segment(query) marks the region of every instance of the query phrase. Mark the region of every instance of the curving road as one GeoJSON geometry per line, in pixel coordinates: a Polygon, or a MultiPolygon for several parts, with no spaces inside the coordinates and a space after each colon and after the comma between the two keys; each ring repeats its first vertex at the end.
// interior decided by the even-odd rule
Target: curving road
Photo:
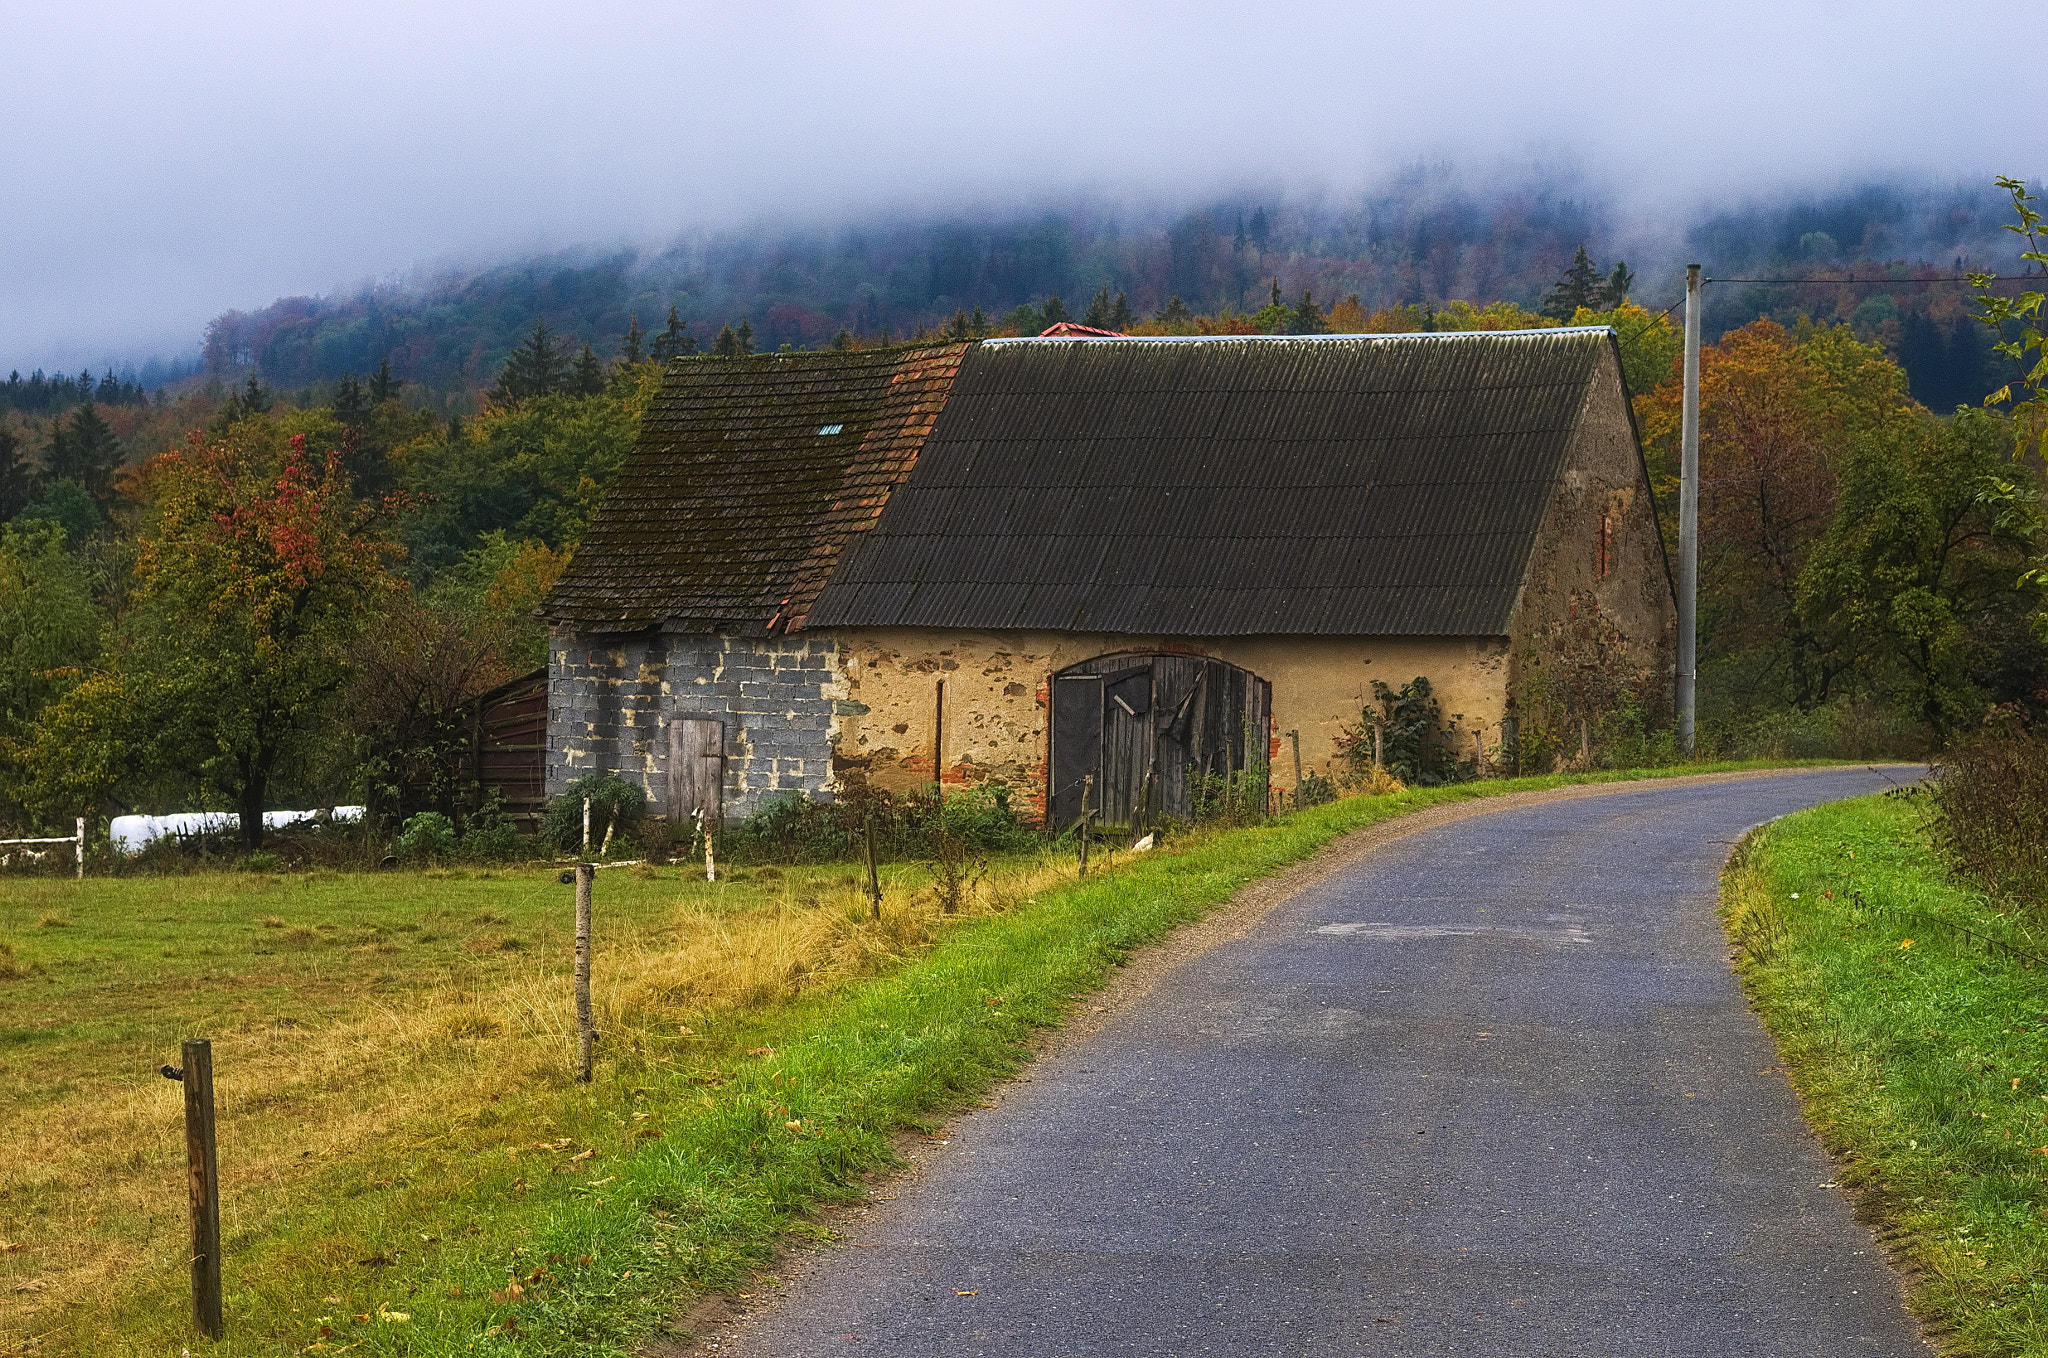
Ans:
{"type": "Polygon", "coordinates": [[[1867,1232],[1855,1223],[1730,972],[1714,913],[1717,872],[1731,842],[1751,825],[1810,804],[1883,790],[1910,773],[1854,768],[1713,783],[1635,785],[1620,793],[1497,810],[1399,837],[1291,896],[1246,933],[1182,964],[1094,1035],[1052,1055],[994,1111],[966,1116],[900,1193],[847,1229],[858,1246],[824,1252],[773,1307],[717,1339],[715,1352],[761,1358],[885,1355],[889,1358],[1240,1358],[1483,1355],[1487,1358],[1928,1355],[1867,1232]]]}

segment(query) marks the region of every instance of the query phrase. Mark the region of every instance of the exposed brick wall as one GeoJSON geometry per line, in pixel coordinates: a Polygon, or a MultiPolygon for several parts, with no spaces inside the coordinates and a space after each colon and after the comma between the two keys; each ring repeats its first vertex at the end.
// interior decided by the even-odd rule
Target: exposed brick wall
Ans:
{"type": "Polygon", "coordinates": [[[830,798],[833,712],[839,695],[833,643],[829,637],[747,638],[707,635],[592,636],[558,631],[551,637],[547,795],[554,796],[576,778],[593,771],[615,773],[645,787],[652,810],[665,811],[668,718],[675,713],[712,715],[726,721],[724,811],[729,820],[741,819],[777,792],[796,791],[820,800],[830,798]]]}

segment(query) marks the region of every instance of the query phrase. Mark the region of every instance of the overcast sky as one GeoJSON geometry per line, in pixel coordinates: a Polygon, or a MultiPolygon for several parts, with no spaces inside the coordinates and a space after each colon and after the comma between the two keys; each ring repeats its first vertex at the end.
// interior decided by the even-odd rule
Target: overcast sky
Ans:
{"type": "Polygon", "coordinates": [[[1532,162],[1566,165],[1679,230],[1699,203],[1880,173],[1928,174],[1944,181],[2041,172],[2048,152],[2012,81],[1994,82],[1995,55],[2025,27],[2010,4],[1724,0],[1712,6],[1466,0],[1339,3],[844,3],[387,3],[87,3],[8,6],[8,59],[0,85],[0,367],[69,366],[192,350],[211,315],[435,265],[489,262],[542,247],[642,240],[762,218],[827,222],[897,205],[1000,204],[1077,193],[1179,201],[1247,182],[1342,190],[1423,154],[1481,168],[1532,162]]]}

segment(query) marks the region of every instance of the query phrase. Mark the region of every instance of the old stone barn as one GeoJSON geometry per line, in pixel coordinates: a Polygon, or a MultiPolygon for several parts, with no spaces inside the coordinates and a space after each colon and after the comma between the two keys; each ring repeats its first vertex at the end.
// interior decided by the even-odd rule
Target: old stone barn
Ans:
{"type": "Polygon", "coordinates": [[[677,362],[575,558],[543,606],[551,627],[547,783],[551,794],[586,771],[614,772],[644,784],[656,809],[682,820],[707,805],[730,821],[780,793],[827,799],[854,777],[882,786],[1005,784],[1018,802],[1067,822],[1090,774],[1106,821],[1190,811],[1191,778],[1269,764],[1275,785],[1294,784],[1293,739],[1308,771],[1328,770],[1372,689],[1426,675],[1472,749],[1498,745],[1535,695],[1594,670],[1607,691],[1664,689],[1675,622],[1670,581],[1612,331],[1584,328],[1505,333],[1167,339],[1051,338],[677,362]]]}

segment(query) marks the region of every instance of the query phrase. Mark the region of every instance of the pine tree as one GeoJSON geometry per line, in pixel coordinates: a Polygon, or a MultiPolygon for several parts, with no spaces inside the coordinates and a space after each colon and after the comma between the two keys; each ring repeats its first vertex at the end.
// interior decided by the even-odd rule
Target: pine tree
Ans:
{"type": "Polygon", "coordinates": [[[848,329],[841,327],[834,336],[830,346],[836,351],[847,351],[853,348],[853,337],[848,329]]]}
{"type": "Polygon", "coordinates": [[[553,340],[544,319],[538,319],[533,331],[508,357],[499,379],[498,398],[509,403],[556,392],[562,388],[568,364],[553,340]]]}
{"type": "Polygon", "coordinates": [[[1128,332],[1134,318],[1132,309],[1124,292],[1120,290],[1111,309],[1108,328],[1119,333],[1128,332]]]}
{"type": "Polygon", "coordinates": [[[94,393],[95,401],[102,404],[115,405],[122,404],[124,395],[122,384],[117,380],[110,368],[99,382],[94,393]]]}
{"type": "Polygon", "coordinates": [[[982,308],[978,304],[972,312],[969,322],[973,335],[977,338],[985,337],[989,329],[989,325],[982,308]]]}
{"type": "Polygon", "coordinates": [[[404,380],[393,375],[387,355],[370,378],[369,395],[372,404],[377,405],[396,397],[399,391],[405,384],[404,380]]]}
{"type": "Polygon", "coordinates": [[[637,323],[637,312],[629,318],[629,329],[621,339],[620,352],[622,362],[629,365],[637,364],[643,361],[642,350],[643,333],[637,323]]]}
{"type": "Polygon", "coordinates": [[[1063,322],[1071,321],[1071,317],[1067,312],[1058,294],[1050,294],[1041,310],[1041,329],[1048,329],[1063,322]]]}
{"type": "Polygon", "coordinates": [[[1272,279],[1270,294],[1270,305],[1276,307],[1284,305],[1281,291],[1278,285],[1277,274],[1272,279]]]}
{"type": "Polygon", "coordinates": [[[1301,302],[1294,309],[1288,324],[1287,334],[1308,335],[1324,333],[1327,328],[1322,311],[1313,301],[1310,291],[1305,290],[1301,302]]]}
{"type": "Polygon", "coordinates": [[[651,352],[653,359],[664,364],[678,357],[694,355],[697,351],[697,341],[687,334],[677,308],[673,306],[669,309],[666,327],[652,341],[651,352]]]}
{"type": "Polygon", "coordinates": [[[336,381],[331,407],[335,420],[345,428],[357,428],[363,425],[373,407],[361,382],[354,374],[348,373],[336,381]]]}
{"type": "Polygon", "coordinates": [[[1541,309],[1541,314],[1568,323],[1581,307],[1597,310],[1603,309],[1607,290],[1600,273],[1582,242],[1577,248],[1573,263],[1553,288],[1541,309]]]}
{"type": "Polygon", "coordinates": [[[243,389],[228,396],[209,425],[210,432],[223,435],[236,423],[249,418],[267,415],[276,400],[275,393],[263,384],[254,372],[248,375],[243,389]]]}
{"type": "Polygon", "coordinates": [[[68,421],[54,429],[46,463],[48,479],[73,481],[96,498],[103,496],[112,473],[120,462],[120,447],[118,438],[93,404],[87,403],[79,406],[68,421]]]}
{"type": "Polygon", "coordinates": [[[963,341],[971,338],[970,322],[965,309],[956,309],[956,313],[947,327],[946,336],[954,341],[963,341]]]}
{"type": "Polygon", "coordinates": [[[1172,329],[1185,327],[1192,323],[1194,316],[1192,311],[1178,294],[1174,294],[1155,319],[1157,323],[1172,329]]]}
{"type": "Polygon", "coordinates": [[[751,355],[754,351],[753,344],[753,331],[748,319],[743,316],[736,336],[738,352],[741,356],[751,355]]]}
{"type": "Polygon", "coordinates": [[[1595,309],[1605,311],[1613,310],[1620,307],[1627,299],[1634,277],[1633,272],[1628,269],[1624,261],[1618,260],[1606,283],[1600,303],[1595,309]]]}
{"type": "Polygon", "coordinates": [[[1086,326],[1097,329],[1110,329],[1111,305],[1108,288],[1105,284],[1090,302],[1082,322],[1086,326]]]}
{"type": "Polygon", "coordinates": [[[592,346],[586,343],[578,354],[569,377],[568,386],[574,394],[582,396],[597,395],[604,390],[606,379],[604,366],[595,354],[592,346]]]}
{"type": "Polygon", "coordinates": [[[719,359],[739,357],[738,339],[728,323],[722,327],[713,344],[713,355],[719,359]]]}
{"type": "Polygon", "coordinates": [[[0,523],[14,519],[32,501],[33,479],[25,452],[16,436],[4,427],[0,427],[0,523]]]}

